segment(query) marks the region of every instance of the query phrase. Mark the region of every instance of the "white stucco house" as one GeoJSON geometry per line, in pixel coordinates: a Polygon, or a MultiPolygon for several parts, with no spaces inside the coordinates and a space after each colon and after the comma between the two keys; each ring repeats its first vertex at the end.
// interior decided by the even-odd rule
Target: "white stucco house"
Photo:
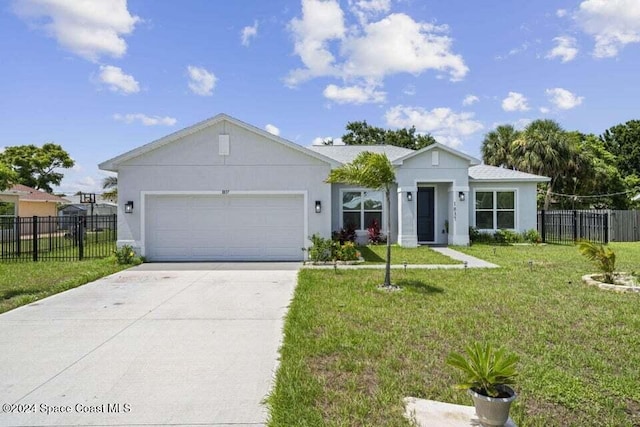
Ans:
{"type": "Polygon", "coordinates": [[[489,231],[501,228],[523,231],[537,227],[536,184],[549,178],[480,164],[479,160],[441,144],[435,144],[418,151],[392,146],[321,146],[303,147],[224,114],[211,118],[101,163],[100,169],[118,173],[118,244],[132,246],[150,261],[225,260],[302,260],[306,253],[301,248],[310,246],[308,236],[317,233],[325,237],[351,223],[363,239],[372,220],[378,220],[384,231],[387,221],[391,221],[391,240],[403,246],[414,247],[420,244],[465,245],[469,244],[469,225],[489,231]],[[384,194],[370,189],[324,183],[331,169],[352,160],[362,151],[384,152],[396,168],[396,178],[390,212],[385,212],[384,194]]]}

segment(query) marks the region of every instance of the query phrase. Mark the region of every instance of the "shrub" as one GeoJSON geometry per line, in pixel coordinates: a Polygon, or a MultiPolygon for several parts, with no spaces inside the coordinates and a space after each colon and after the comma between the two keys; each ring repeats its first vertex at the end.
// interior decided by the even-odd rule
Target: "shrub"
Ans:
{"type": "Polygon", "coordinates": [[[542,242],[542,239],[539,233],[536,229],[531,229],[529,230],[528,230],[523,233],[523,237],[526,242],[534,244],[538,244],[542,242]]]}
{"type": "Polygon", "coordinates": [[[346,242],[345,244],[341,245],[338,251],[337,255],[337,259],[343,261],[355,261],[359,259],[360,254],[356,248],[355,244],[352,242],[346,242]]]}
{"type": "Polygon", "coordinates": [[[124,265],[132,264],[141,262],[138,257],[137,258],[133,248],[129,245],[123,245],[123,246],[113,251],[117,264],[124,265]]]}
{"type": "Polygon", "coordinates": [[[355,242],[356,238],[356,232],[354,224],[349,224],[339,230],[332,233],[333,240],[338,241],[341,245],[347,242],[355,242]]]}
{"type": "Polygon", "coordinates": [[[312,246],[309,250],[309,255],[310,259],[314,262],[323,262],[330,261],[336,258],[336,243],[330,239],[326,239],[321,237],[320,235],[316,233],[308,238],[312,241],[312,246]]]}
{"type": "Polygon", "coordinates": [[[469,227],[469,234],[471,243],[494,243],[495,241],[494,236],[488,233],[479,231],[476,227],[469,227]]]}
{"type": "Polygon", "coordinates": [[[612,284],[614,283],[613,276],[614,278],[616,256],[613,250],[609,248],[605,248],[602,244],[598,244],[587,241],[581,241],[579,245],[579,252],[591,261],[593,261],[598,268],[603,274],[603,278],[604,282],[612,284]]]}
{"type": "Polygon", "coordinates": [[[523,241],[523,237],[518,233],[511,230],[505,229],[500,229],[495,232],[494,237],[496,242],[499,243],[506,244],[519,243],[523,241]]]}
{"type": "Polygon", "coordinates": [[[373,219],[370,225],[367,230],[368,230],[368,235],[369,243],[374,244],[379,244],[385,241],[387,241],[381,237],[380,225],[376,219],[373,219]]]}

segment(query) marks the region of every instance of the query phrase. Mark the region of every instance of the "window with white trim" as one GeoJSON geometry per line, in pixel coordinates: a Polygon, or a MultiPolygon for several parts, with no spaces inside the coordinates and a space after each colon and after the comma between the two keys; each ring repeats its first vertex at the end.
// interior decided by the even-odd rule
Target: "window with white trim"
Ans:
{"type": "Polygon", "coordinates": [[[383,193],[378,191],[354,191],[350,190],[342,192],[342,202],[341,206],[342,212],[342,223],[345,228],[351,225],[357,230],[365,230],[372,225],[373,221],[377,221],[378,225],[382,228],[383,193]]]}
{"type": "Polygon", "coordinates": [[[477,191],[475,194],[475,220],[476,228],[481,229],[515,229],[515,191],[477,191]]]}

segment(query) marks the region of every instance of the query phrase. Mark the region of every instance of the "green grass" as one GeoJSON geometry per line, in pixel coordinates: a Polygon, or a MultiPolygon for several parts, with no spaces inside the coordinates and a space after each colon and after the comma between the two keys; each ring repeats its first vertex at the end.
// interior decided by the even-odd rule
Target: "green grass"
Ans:
{"type": "Polygon", "coordinates": [[[14,263],[0,263],[0,314],[20,306],[28,304],[54,294],[70,289],[124,269],[131,266],[117,265],[113,258],[59,262],[55,261],[14,263]]]}
{"type": "MultiPolygon", "coordinates": [[[[478,245],[460,250],[500,265],[500,269],[472,270],[413,270],[392,272],[392,280],[403,287],[402,292],[388,293],[377,290],[384,272],[367,270],[345,271],[303,270],[285,324],[285,336],[275,386],[267,402],[271,410],[269,426],[409,426],[403,415],[402,398],[410,396],[468,405],[472,402],[465,393],[451,387],[461,378],[444,361],[450,351],[462,351],[467,343],[477,340],[503,345],[520,356],[519,369],[521,374],[515,387],[519,395],[510,413],[519,426],[640,426],[640,388],[638,384],[640,360],[640,295],[610,292],[582,284],[580,277],[596,270],[573,246],[539,246],[495,247],[478,245]]],[[[618,255],[618,270],[637,271],[640,258],[640,243],[630,244],[612,244],[618,255]]]]}
{"type": "MultiPolygon", "coordinates": [[[[460,262],[452,259],[439,253],[434,251],[427,246],[422,246],[415,248],[407,248],[396,245],[392,245],[391,250],[391,256],[392,264],[402,264],[405,262],[408,264],[459,264],[460,262]]],[[[357,247],[364,259],[366,264],[384,264],[386,257],[386,245],[372,245],[357,247]]]]}

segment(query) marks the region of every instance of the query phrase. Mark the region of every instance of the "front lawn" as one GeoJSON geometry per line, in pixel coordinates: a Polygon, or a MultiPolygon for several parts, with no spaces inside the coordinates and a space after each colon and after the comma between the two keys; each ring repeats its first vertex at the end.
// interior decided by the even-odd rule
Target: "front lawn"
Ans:
{"type": "Polygon", "coordinates": [[[72,261],[60,262],[56,261],[11,263],[0,263],[0,313],[22,306],[46,297],[81,285],[129,267],[130,265],[117,265],[113,258],[78,261],[72,261]]]}
{"type": "MultiPolygon", "coordinates": [[[[511,414],[519,426],[582,426],[589,425],[632,426],[640,424],[640,388],[638,384],[640,360],[640,295],[610,292],[581,284],[581,275],[596,271],[574,246],[496,247],[478,245],[457,249],[502,266],[498,269],[392,271],[392,281],[402,286],[402,292],[385,293],[375,289],[382,282],[383,272],[372,270],[302,270],[285,326],[285,336],[274,390],[268,400],[271,411],[269,426],[325,426],[362,425],[409,426],[403,415],[402,397],[411,396],[469,405],[471,401],[467,394],[450,387],[459,377],[443,362],[450,351],[459,351],[472,340],[484,340],[503,345],[520,356],[520,379],[515,387],[519,394],[511,414]]],[[[618,253],[618,270],[639,271],[640,244],[611,244],[618,253]]]]}
{"type": "MultiPolygon", "coordinates": [[[[461,262],[452,259],[439,253],[434,251],[427,246],[420,246],[416,248],[407,248],[396,245],[392,245],[391,250],[391,256],[392,264],[404,264],[402,263],[423,265],[428,264],[460,264],[461,262]]],[[[384,264],[386,257],[386,244],[380,245],[370,245],[358,247],[358,249],[367,264],[384,264]]]]}

